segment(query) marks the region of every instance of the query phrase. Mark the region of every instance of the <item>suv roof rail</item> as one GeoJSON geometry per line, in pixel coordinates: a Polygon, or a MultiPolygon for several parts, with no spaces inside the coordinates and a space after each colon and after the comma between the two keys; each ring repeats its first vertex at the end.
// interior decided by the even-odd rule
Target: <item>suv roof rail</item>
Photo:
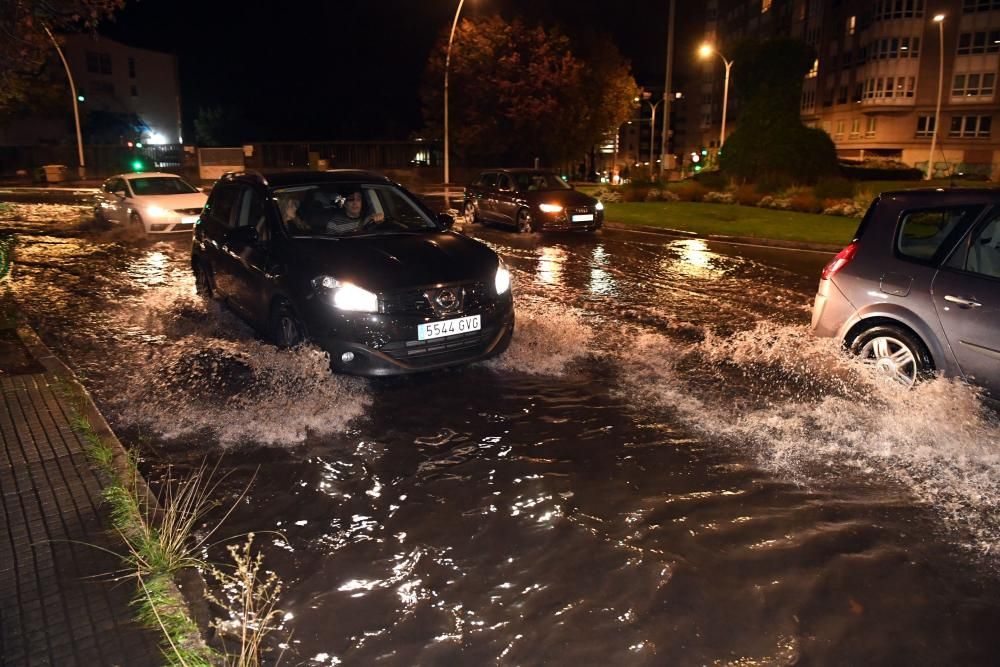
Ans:
{"type": "Polygon", "coordinates": [[[220,179],[221,180],[232,181],[241,178],[245,178],[250,179],[264,186],[268,186],[268,182],[265,176],[259,171],[250,169],[242,171],[233,171],[225,172],[220,179]]]}

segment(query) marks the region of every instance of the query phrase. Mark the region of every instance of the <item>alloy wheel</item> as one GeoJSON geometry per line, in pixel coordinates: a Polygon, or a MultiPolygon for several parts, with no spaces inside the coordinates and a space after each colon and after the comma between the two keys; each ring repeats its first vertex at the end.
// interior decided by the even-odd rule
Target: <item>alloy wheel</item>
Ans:
{"type": "Polygon", "coordinates": [[[906,343],[894,337],[888,336],[876,336],[865,342],[859,353],[862,360],[865,364],[872,366],[878,375],[892,380],[906,387],[912,387],[918,379],[919,366],[914,353],[906,343]]]}

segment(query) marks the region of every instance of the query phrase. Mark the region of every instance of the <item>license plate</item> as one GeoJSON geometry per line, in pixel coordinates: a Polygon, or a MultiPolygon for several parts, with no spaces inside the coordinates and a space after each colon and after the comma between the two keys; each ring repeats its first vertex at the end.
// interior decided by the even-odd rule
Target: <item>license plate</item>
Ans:
{"type": "Polygon", "coordinates": [[[192,216],[182,216],[181,219],[182,224],[195,224],[197,221],[199,216],[194,215],[192,216]]]}
{"type": "Polygon", "coordinates": [[[418,340],[426,340],[465,333],[481,330],[481,315],[474,315],[465,317],[435,322],[426,323],[418,325],[418,340]]]}
{"type": "Polygon", "coordinates": [[[579,215],[572,215],[572,222],[579,222],[594,221],[594,214],[581,214],[579,215]]]}

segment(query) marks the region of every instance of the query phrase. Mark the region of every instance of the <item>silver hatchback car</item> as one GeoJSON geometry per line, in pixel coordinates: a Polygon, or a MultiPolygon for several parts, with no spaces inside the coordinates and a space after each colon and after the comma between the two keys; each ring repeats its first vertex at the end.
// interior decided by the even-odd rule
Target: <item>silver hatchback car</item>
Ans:
{"type": "Polygon", "coordinates": [[[1000,190],[937,189],[885,192],[874,201],[861,222],[854,240],[824,268],[813,307],[812,330],[819,336],[834,337],[878,371],[908,387],[935,372],[964,378],[1000,398],[1000,190]]]}

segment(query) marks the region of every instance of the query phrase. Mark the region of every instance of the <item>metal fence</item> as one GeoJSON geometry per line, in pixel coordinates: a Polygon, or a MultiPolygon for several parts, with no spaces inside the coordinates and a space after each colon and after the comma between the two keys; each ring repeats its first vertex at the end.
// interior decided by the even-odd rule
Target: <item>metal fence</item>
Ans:
{"type": "Polygon", "coordinates": [[[412,141],[383,141],[363,142],[332,141],[328,142],[266,142],[253,144],[253,150],[246,160],[247,167],[262,169],[290,169],[351,168],[379,170],[423,166],[440,166],[443,160],[440,146],[434,142],[412,141]]]}
{"type": "MultiPolygon", "coordinates": [[[[140,148],[119,145],[85,145],[84,152],[88,175],[93,178],[100,178],[132,169],[132,165],[137,158],[142,159],[147,168],[170,170],[180,169],[184,164],[183,147],[178,144],[144,146],[140,148]]],[[[72,173],[78,165],[78,153],[76,145],[43,146],[0,146],[0,177],[13,177],[22,171],[30,176],[42,165],[60,164],[66,165],[72,173]]]]}

